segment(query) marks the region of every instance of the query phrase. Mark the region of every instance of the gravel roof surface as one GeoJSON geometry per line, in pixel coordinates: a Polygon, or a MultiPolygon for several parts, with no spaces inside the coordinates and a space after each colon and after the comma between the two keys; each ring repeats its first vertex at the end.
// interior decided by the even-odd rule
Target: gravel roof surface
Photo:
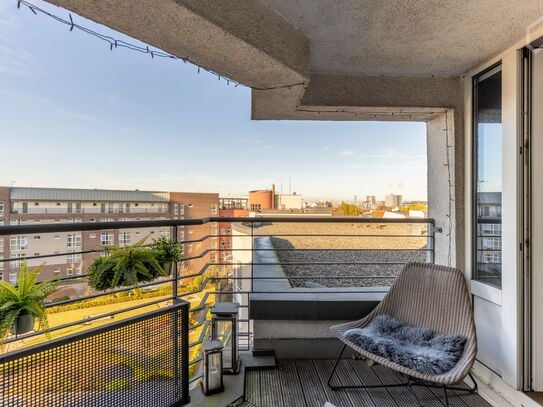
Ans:
{"type": "Polygon", "coordinates": [[[291,278],[290,282],[293,287],[304,287],[320,285],[328,287],[369,287],[390,285],[401,269],[403,264],[408,261],[426,261],[430,253],[419,250],[428,248],[427,224],[389,224],[383,225],[375,224],[291,223],[278,223],[255,228],[255,235],[271,235],[272,242],[282,263],[319,263],[317,264],[299,264],[283,265],[285,273],[290,277],[303,277],[301,278],[291,278]],[[352,264],[354,263],[382,263],[380,264],[352,264]],[[313,235],[311,236],[288,236],[290,235],[313,235]],[[381,264],[383,263],[403,263],[401,264],[381,264]],[[350,263],[348,264],[329,264],[331,263],[350,263]],[[327,278],[318,278],[314,276],[324,276],[327,278]],[[323,236],[325,235],[343,235],[341,236],[323,236]]]}

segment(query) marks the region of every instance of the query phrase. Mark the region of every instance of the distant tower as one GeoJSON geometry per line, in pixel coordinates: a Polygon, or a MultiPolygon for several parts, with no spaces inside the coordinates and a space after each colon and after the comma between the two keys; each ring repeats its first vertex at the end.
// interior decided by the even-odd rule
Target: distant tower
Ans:
{"type": "Polygon", "coordinates": [[[292,181],[290,175],[289,177],[289,195],[293,194],[292,193],[292,181]]]}

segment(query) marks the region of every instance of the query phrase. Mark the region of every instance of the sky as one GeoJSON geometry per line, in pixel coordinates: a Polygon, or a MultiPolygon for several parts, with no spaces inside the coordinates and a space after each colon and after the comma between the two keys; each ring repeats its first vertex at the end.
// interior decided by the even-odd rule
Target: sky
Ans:
{"type": "MultiPolygon", "coordinates": [[[[376,195],[382,200],[387,193],[400,193],[408,200],[426,200],[426,127],[424,123],[293,121],[250,121],[250,89],[241,86],[233,87],[204,72],[198,74],[195,66],[174,60],[157,58],[124,49],[110,50],[108,44],[77,30],[69,32],[68,28],[41,14],[35,15],[23,7],[17,10],[17,0],[0,0],[0,168],[0,185],[218,192],[223,196],[239,196],[253,189],[270,188],[272,183],[288,192],[288,178],[292,180],[292,190],[309,199],[353,200],[355,194],[359,200],[368,195],[376,195]]],[[[75,15],[76,23],[119,39],[141,44],[136,40],[75,15]]],[[[68,12],[39,0],[32,3],[67,19],[68,12]]]]}

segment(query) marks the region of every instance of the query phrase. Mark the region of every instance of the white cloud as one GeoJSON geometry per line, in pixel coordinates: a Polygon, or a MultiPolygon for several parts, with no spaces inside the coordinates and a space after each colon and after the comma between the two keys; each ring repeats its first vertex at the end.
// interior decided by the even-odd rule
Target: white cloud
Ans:
{"type": "Polygon", "coordinates": [[[355,156],[355,153],[353,151],[349,150],[343,150],[339,153],[343,156],[347,156],[350,157],[355,156]]]}

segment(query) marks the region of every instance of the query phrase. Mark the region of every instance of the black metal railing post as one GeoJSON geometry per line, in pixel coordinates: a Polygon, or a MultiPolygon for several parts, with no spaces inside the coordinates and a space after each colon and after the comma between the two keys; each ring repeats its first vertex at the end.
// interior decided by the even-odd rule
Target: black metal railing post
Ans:
{"type": "Polygon", "coordinates": [[[435,263],[435,225],[429,223],[428,228],[428,246],[429,250],[430,260],[429,262],[433,264],[435,263]]]}
{"type": "MultiPolygon", "coordinates": [[[[178,285],[179,281],[178,268],[178,261],[176,258],[173,262],[173,268],[172,272],[174,275],[173,274],[172,285],[173,283],[172,290],[172,296],[175,303],[179,298],[178,297],[178,285]]],[[[178,244],[178,225],[174,225],[173,228],[173,240],[175,244],[178,244]]]]}

